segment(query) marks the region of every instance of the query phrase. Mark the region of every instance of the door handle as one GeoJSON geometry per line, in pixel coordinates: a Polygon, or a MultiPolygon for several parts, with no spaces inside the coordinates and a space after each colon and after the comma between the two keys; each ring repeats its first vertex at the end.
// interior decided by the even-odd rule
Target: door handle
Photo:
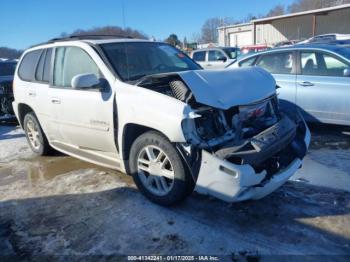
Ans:
{"type": "Polygon", "coordinates": [[[35,97],[36,95],[37,94],[33,91],[29,91],[28,95],[31,97],[35,97]]]}
{"type": "Polygon", "coordinates": [[[51,98],[51,102],[54,104],[61,104],[61,100],[58,98],[51,98]]]}
{"type": "Polygon", "coordinates": [[[310,82],[306,81],[302,82],[300,82],[299,85],[302,86],[308,87],[309,86],[314,86],[314,84],[310,82]]]}

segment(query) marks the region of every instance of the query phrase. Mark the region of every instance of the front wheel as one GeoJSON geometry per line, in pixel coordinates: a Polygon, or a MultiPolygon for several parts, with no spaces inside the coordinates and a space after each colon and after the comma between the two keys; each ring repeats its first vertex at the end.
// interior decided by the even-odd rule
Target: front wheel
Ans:
{"type": "Polygon", "coordinates": [[[148,198],[155,203],[166,206],[174,204],[182,200],[192,192],[194,187],[194,182],[185,165],[174,146],[163,136],[157,132],[150,131],[137,138],[133,144],[130,153],[130,171],[139,190],[148,198]]]}

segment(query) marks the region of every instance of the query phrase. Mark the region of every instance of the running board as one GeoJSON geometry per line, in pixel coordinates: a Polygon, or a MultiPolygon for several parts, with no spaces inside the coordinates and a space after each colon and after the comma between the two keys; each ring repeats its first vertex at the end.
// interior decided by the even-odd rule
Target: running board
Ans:
{"type": "Polygon", "coordinates": [[[119,155],[116,153],[106,152],[100,151],[96,151],[89,149],[85,149],[78,147],[66,144],[56,141],[51,141],[50,145],[57,150],[62,152],[66,154],[91,163],[120,171],[124,171],[121,166],[121,161],[119,155]]]}

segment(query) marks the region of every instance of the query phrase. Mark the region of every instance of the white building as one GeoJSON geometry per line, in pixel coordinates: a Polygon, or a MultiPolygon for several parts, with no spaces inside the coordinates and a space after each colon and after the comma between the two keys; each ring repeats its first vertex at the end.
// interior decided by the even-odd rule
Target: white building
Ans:
{"type": "Polygon", "coordinates": [[[236,46],[240,47],[249,45],[262,44],[272,45],[282,41],[307,39],[315,35],[331,33],[348,34],[350,33],[350,4],[346,4],[333,7],[307,11],[279,16],[253,20],[250,23],[226,26],[218,28],[219,32],[219,44],[223,46],[236,46]]]}

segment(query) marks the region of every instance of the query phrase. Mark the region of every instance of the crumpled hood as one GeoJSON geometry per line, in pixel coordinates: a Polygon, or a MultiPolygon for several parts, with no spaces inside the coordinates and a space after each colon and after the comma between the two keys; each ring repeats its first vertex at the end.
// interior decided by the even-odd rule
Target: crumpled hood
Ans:
{"type": "Polygon", "coordinates": [[[276,93],[276,83],[272,75],[263,69],[258,67],[252,67],[248,68],[229,69],[219,70],[202,70],[179,72],[178,74],[191,90],[197,102],[217,108],[225,110],[238,105],[245,105],[259,101],[276,93]]]}

